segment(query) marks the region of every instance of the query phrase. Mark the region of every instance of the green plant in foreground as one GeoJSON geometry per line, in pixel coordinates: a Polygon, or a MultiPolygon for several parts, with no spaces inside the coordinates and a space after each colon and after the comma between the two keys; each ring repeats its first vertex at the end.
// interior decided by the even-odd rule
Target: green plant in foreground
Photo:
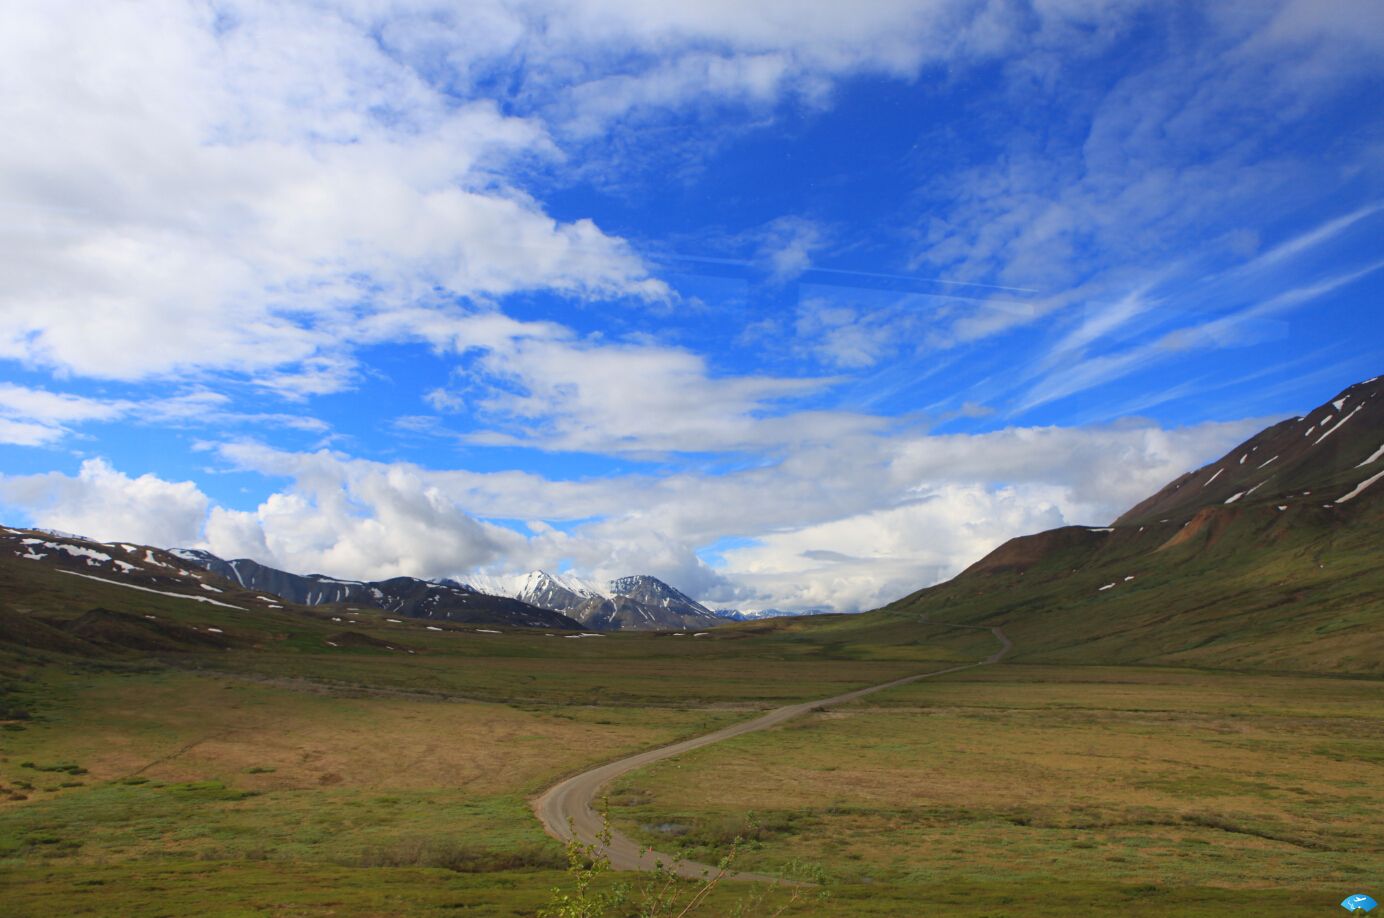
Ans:
{"type": "MultiPolygon", "coordinates": [[[[571,891],[555,888],[548,906],[538,913],[539,918],[605,918],[626,912],[614,912],[630,900],[630,887],[623,883],[599,891],[592,887],[598,877],[611,871],[610,859],[603,853],[613,838],[607,810],[603,810],[598,844],[585,845],[573,838],[567,842],[568,874],[574,884],[571,891]]],[[[690,895],[676,868],[680,860],[668,865],[660,860],[640,889],[634,913],[639,918],[685,918],[700,909],[729,875],[743,839],[737,836],[732,842],[729,850],[718,862],[714,871],[703,876],[690,895]]],[[[811,897],[817,903],[825,902],[830,894],[820,886],[825,877],[820,870],[810,870],[795,862],[785,871],[796,878],[787,881],[789,894],[775,909],[768,898],[782,887],[778,884],[755,884],[737,901],[731,904],[728,914],[740,918],[747,916],[777,918],[811,897]]]]}
{"type": "Polygon", "coordinates": [[[587,845],[577,840],[574,828],[569,820],[569,829],[573,836],[566,842],[567,872],[574,888],[569,892],[559,887],[553,889],[549,905],[538,913],[539,918],[602,918],[613,908],[623,904],[628,894],[628,888],[623,884],[602,891],[593,889],[593,883],[602,874],[609,872],[611,868],[609,858],[602,852],[609,846],[612,836],[607,813],[603,815],[603,826],[598,838],[599,844],[587,845]]]}

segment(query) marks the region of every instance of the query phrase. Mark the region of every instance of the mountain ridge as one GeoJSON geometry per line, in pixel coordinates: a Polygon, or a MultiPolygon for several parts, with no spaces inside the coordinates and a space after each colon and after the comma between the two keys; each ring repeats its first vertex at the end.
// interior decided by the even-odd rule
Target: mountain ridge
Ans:
{"type": "Polygon", "coordinates": [[[1310,412],[1271,425],[1215,461],[1183,475],[1125,512],[1112,523],[1115,527],[1160,521],[1184,522],[1203,507],[1241,503],[1279,503],[1339,489],[1333,502],[1354,500],[1350,491],[1360,483],[1352,473],[1384,458],[1384,400],[1378,397],[1384,387],[1379,376],[1348,387],[1310,412]]]}
{"type": "Polygon", "coordinates": [[[311,606],[335,603],[356,603],[408,616],[466,619],[473,608],[489,603],[519,626],[558,628],[569,630],[683,630],[709,627],[723,623],[710,610],[663,581],[648,575],[629,575],[603,586],[568,575],[555,575],[539,570],[511,576],[477,575],[464,580],[399,577],[378,581],[347,580],[320,574],[294,574],[248,559],[226,560],[202,549],[172,549],[169,553],[245,587],[272,593],[294,603],[311,606]]]}
{"type": "Polygon", "coordinates": [[[931,621],[1004,626],[1023,650],[1015,659],[1047,663],[1126,663],[1284,669],[1384,674],[1384,566],[1379,565],[1384,530],[1384,383],[1377,377],[1354,385],[1305,414],[1271,425],[1214,461],[1180,476],[1105,527],[1069,526],[1010,539],[948,581],[914,592],[878,610],[886,615],[924,616],[931,621]]]}
{"type": "Polygon", "coordinates": [[[483,591],[501,590],[532,604],[570,615],[586,627],[606,631],[629,630],[685,630],[711,627],[724,623],[712,611],[665,582],[649,575],[633,575],[617,578],[604,585],[566,575],[554,575],[542,570],[534,570],[520,576],[467,578],[470,586],[483,591]]]}

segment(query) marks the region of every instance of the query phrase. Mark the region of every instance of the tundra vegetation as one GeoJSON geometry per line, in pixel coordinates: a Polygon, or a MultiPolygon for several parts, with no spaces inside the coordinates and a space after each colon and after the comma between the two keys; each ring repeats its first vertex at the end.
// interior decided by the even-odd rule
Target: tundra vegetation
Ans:
{"type": "MultiPolygon", "coordinates": [[[[1073,527],[1011,541],[955,579],[871,613],[729,624],[700,637],[638,632],[577,639],[558,633],[393,619],[376,609],[264,607],[223,580],[217,606],[78,577],[12,552],[0,557],[0,874],[7,915],[398,915],[446,913],[498,916],[826,915],[1318,914],[1384,874],[1384,694],[1384,569],[1378,564],[1384,501],[1325,502],[1300,496],[1179,508],[1176,482],[1139,517],[1107,529],[1073,527]],[[597,849],[547,838],[530,810],[530,800],[560,778],[613,758],[748,719],[765,710],[989,657],[998,626],[1015,644],[1004,661],[894,688],[630,772],[609,789],[609,825],[673,857],[726,867],[701,881],[609,871],[597,849]],[[735,878],[734,870],[812,878],[813,883],[757,888],[735,878]]],[[[1326,493],[1358,486],[1363,441],[1345,452],[1326,493]]]]}

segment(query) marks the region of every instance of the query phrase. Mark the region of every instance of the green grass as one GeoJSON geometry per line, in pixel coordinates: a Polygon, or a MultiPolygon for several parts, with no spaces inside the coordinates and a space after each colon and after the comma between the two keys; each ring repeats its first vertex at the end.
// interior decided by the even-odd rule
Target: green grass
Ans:
{"type": "MultiPolygon", "coordinates": [[[[534,915],[563,875],[553,871],[513,871],[477,875],[425,868],[362,869],[295,863],[250,862],[246,863],[182,862],[150,864],[134,870],[122,865],[101,865],[89,868],[55,867],[38,874],[19,876],[0,870],[0,882],[5,886],[7,914],[19,918],[44,918],[51,915],[119,915],[131,918],[195,914],[223,918],[258,916],[351,916],[462,915],[501,918],[534,915]]],[[[1328,914],[1342,896],[1328,883],[1311,890],[1267,890],[1247,894],[1242,890],[1169,888],[1156,883],[1132,885],[1084,881],[998,879],[987,882],[927,881],[895,886],[867,883],[834,885],[826,903],[812,902],[787,914],[803,916],[868,916],[874,918],[935,914],[968,918],[1067,918],[1072,915],[1184,916],[1188,918],[1214,918],[1228,913],[1303,916],[1328,914]]],[[[745,895],[744,890],[728,883],[715,892],[699,915],[726,916],[745,895]]]]}
{"type": "Polygon", "coordinates": [[[844,709],[820,713],[773,731],[749,735],[653,766],[622,779],[612,800],[616,825],[660,850],[703,861],[721,856],[736,836],[744,838],[741,867],[772,871],[798,859],[818,866],[836,882],[915,891],[918,906],[943,904],[927,897],[942,887],[986,889],[1020,880],[1042,886],[1061,877],[1065,897],[1102,887],[1118,898],[1141,886],[1157,885],[1154,901],[1184,908],[1238,900],[1238,908],[1286,908],[1286,901],[1330,907],[1329,889],[1366,885],[1384,872],[1384,815],[1376,757],[1384,752],[1384,699],[1374,682],[1313,677],[1224,674],[1157,669],[1000,666],[889,690],[844,709]]]}
{"type": "MultiPolygon", "coordinates": [[[[1384,505],[1377,501],[1342,511],[1301,504],[1281,513],[1274,505],[1219,509],[1224,518],[1207,528],[1150,524],[1054,545],[1026,569],[998,567],[968,572],[950,582],[903,598],[877,615],[898,620],[927,616],[935,621],[1003,625],[1016,645],[1014,661],[1053,663],[1127,663],[1288,672],[1319,672],[1384,677],[1384,568],[1379,563],[1379,546],[1384,540],[1384,505]]],[[[1035,544],[1054,537],[1037,536],[1035,544]]]]}
{"type": "MultiPolygon", "coordinates": [[[[1243,537],[1156,551],[1172,534],[1146,530],[1098,548],[1062,548],[1027,570],[969,576],[867,615],[746,623],[701,638],[630,634],[578,640],[514,631],[493,635],[362,612],[347,624],[343,610],[229,610],[121,589],[0,558],[0,877],[7,914],[532,915],[563,878],[560,847],[541,833],[526,801],[560,776],[632,751],[707,731],[762,710],[989,655],[996,644],[987,630],[946,628],[943,623],[1002,624],[1016,643],[1015,661],[873,695],[866,701],[671,760],[625,779],[611,798],[619,825],[664,849],[711,861],[742,836],[741,867],[774,871],[802,859],[825,870],[832,899],[789,914],[836,915],[1307,914],[1329,913],[1347,890],[1383,875],[1379,768],[1384,759],[1380,626],[1384,581],[1367,528],[1275,530],[1278,521],[1245,514],[1243,537]],[[226,635],[228,650],[177,644],[155,653],[84,644],[34,622],[71,620],[96,607],[226,635]],[[380,641],[380,646],[329,647],[343,629],[380,641]]],[[[728,886],[715,892],[704,914],[728,914],[745,892],[728,886]]]]}

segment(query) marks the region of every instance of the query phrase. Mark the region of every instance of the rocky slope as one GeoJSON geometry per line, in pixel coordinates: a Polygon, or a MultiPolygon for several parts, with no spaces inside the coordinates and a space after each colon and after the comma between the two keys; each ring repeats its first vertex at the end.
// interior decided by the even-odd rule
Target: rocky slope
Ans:
{"type": "Polygon", "coordinates": [[[1384,397],[1384,380],[1378,377],[1349,387],[1318,408],[1264,430],[1217,461],[1182,476],[1117,519],[1115,527],[1162,522],[1185,522],[1203,509],[1233,506],[1270,505],[1309,501],[1336,504],[1356,500],[1370,484],[1367,469],[1378,473],[1384,466],[1384,397]]]}

